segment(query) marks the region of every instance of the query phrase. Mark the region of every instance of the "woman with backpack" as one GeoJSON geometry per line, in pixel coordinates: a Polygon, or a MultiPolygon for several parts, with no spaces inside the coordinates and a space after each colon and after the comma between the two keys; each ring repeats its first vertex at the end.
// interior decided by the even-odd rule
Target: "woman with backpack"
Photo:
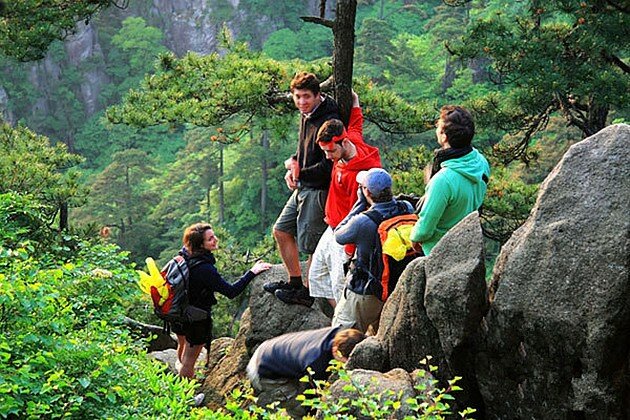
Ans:
{"type": "Polygon", "coordinates": [[[182,252],[187,260],[189,268],[189,288],[188,293],[190,305],[208,311],[208,318],[201,321],[178,323],[171,323],[172,331],[177,334],[178,342],[177,354],[181,365],[179,372],[181,377],[194,378],[194,366],[201,351],[204,346],[209,350],[212,337],[212,319],[211,314],[212,306],[217,303],[215,291],[231,299],[241,294],[254,277],[270,268],[271,264],[260,261],[256,262],[239,280],[232,284],[226,282],[218,272],[215,266],[216,261],[213,252],[218,246],[218,240],[210,224],[204,223],[197,223],[186,228],[183,237],[183,247],[182,252]]]}

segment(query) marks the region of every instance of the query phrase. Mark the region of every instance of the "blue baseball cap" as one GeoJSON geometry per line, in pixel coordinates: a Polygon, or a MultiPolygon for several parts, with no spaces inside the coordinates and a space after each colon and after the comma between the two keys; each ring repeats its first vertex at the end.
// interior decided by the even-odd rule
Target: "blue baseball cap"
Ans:
{"type": "Polygon", "coordinates": [[[392,187],[392,179],[388,172],[381,168],[373,168],[367,171],[362,171],[358,173],[356,179],[359,184],[367,188],[370,193],[374,195],[380,194],[384,189],[392,187]]]}

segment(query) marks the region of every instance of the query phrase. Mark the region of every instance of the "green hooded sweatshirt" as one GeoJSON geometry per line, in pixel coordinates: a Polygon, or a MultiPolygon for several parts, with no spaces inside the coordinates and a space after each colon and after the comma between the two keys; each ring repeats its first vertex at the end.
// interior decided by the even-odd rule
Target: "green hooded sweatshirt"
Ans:
{"type": "Polygon", "coordinates": [[[425,199],[420,212],[418,221],[411,232],[411,240],[422,244],[425,255],[429,255],[432,249],[447,231],[472,212],[479,209],[485,196],[487,186],[483,179],[484,173],[488,180],[490,173],[489,164],[483,155],[473,148],[473,151],[462,157],[442,162],[441,168],[428,183],[425,193],[425,199]]]}

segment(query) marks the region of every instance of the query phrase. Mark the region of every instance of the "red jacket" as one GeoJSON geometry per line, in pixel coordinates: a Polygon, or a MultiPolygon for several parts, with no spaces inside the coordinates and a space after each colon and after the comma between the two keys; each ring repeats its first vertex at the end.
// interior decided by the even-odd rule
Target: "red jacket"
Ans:
{"type": "Polygon", "coordinates": [[[347,130],[348,138],[355,146],[357,153],[353,158],[346,162],[338,161],[334,164],[331,175],[331,181],[327,198],[325,210],[325,217],[327,224],[334,229],[345,217],[350,211],[357,198],[357,192],[358,186],[356,179],[358,172],[376,167],[381,167],[381,162],[378,148],[365,143],[362,136],[363,118],[361,108],[357,107],[351,109],[350,118],[347,130]]]}

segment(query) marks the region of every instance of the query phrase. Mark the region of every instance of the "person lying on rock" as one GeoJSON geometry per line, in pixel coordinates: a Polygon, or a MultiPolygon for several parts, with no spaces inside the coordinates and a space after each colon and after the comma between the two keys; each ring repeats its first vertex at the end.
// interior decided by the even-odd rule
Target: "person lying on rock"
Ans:
{"type": "Polygon", "coordinates": [[[288,381],[298,382],[300,378],[307,374],[307,368],[311,369],[313,373],[311,378],[315,380],[326,379],[329,374],[326,370],[332,358],[345,362],[356,345],[366,338],[365,334],[355,329],[341,329],[341,327],[326,327],[320,329],[295,332],[286,334],[264,341],[255,351],[247,367],[247,375],[254,389],[258,391],[263,391],[288,381]]]}

